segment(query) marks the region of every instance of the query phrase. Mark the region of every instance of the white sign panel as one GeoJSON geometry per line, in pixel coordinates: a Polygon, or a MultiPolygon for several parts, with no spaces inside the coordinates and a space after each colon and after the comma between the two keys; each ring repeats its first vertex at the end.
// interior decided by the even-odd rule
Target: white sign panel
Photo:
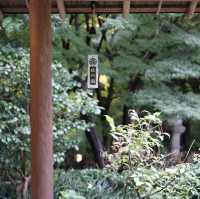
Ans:
{"type": "Polygon", "coordinates": [[[88,55],[88,75],[87,82],[88,88],[92,88],[93,89],[98,88],[98,55],[88,55]]]}

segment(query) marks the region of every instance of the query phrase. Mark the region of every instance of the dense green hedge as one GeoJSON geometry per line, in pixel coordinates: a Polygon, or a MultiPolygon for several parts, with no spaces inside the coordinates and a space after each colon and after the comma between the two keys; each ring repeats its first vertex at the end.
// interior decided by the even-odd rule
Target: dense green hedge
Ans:
{"type": "Polygon", "coordinates": [[[174,164],[173,161],[177,159],[178,156],[173,156],[165,153],[161,153],[163,136],[167,134],[162,132],[160,127],[162,123],[159,117],[159,113],[150,114],[147,111],[145,116],[139,117],[133,109],[131,115],[132,120],[132,124],[115,126],[114,120],[110,117],[106,116],[111,127],[112,137],[113,135],[112,153],[104,153],[109,163],[104,170],[71,170],[66,172],[58,171],[55,178],[55,198],[62,199],[76,199],[80,198],[97,199],[123,199],[135,199],[191,199],[200,198],[200,156],[195,154],[191,157],[190,163],[186,163],[186,159],[189,160],[188,155],[191,152],[189,151],[182,161],[180,160],[175,163],[182,163],[180,164],[174,164]],[[158,152],[155,152],[155,145],[156,147],[158,152]]]}
{"type": "Polygon", "coordinates": [[[156,170],[152,167],[153,168],[140,168],[132,173],[125,171],[121,174],[107,170],[71,170],[65,173],[61,171],[56,174],[55,199],[76,199],[80,198],[95,199],[111,199],[109,198],[118,199],[124,198],[141,199],[139,198],[148,199],[196,199],[200,198],[200,161],[195,163],[187,164],[181,164],[175,167],[171,168],[156,170]]]}

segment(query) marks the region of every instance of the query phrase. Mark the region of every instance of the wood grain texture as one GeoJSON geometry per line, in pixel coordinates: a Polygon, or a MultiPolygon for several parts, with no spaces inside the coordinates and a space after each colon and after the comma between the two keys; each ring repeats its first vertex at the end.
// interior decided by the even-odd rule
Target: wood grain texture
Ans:
{"type": "MultiPolygon", "coordinates": [[[[96,3],[96,7],[95,12],[98,13],[123,13],[123,1],[125,0],[92,0],[94,1],[86,0],[64,0],[64,5],[66,14],[73,13],[92,13],[91,5],[91,1],[96,3]]],[[[191,5],[191,3],[195,0],[162,0],[162,6],[160,6],[159,13],[188,13],[188,10],[195,10],[195,12],[200,12],[200,6],[198,2],[196,5],[196,9],[190,9],[191,5]]],[[[158,11],[159,5],[161,5],[161,0],[130,0],[130,13],[157,13],[158,11]]],[[[0,10],[1,10],[5,13],[28,13],[28,10],[26,5],[25,0],[0,0],[0,10]]],[[[52,13],[59,13],[59,10],[56,2],[60,0],[52,0],[52,13]]],[[[61,12],[64,13],[64,11],[61,12]]]]}
{"type": "Polygon", "coordinates": [[[127,19],[130,12],[130,0],[123,0],[123,15],[125,19],[127,19]]]}
{"type": "Polygon", "coordinates": [[[188,14],[188,18],[191,19],[193,15],[194,14],[196,9],[199,2],[199,0],[193,0],[190,4],[188,14]]]}
{"type": "Polygon", "coordinates": [[[31,95],[31,163],[32,169],[31,173],[32,195],[32,199],[53,199],[53,146],[52,139],[53,141],[52,132],[52,96],[51,73],[51,50],[52,46],[51,41],[51,21],[50,17],[51,11],[51,0],[31,0],[30,3],[30,73],[31,95]]]}

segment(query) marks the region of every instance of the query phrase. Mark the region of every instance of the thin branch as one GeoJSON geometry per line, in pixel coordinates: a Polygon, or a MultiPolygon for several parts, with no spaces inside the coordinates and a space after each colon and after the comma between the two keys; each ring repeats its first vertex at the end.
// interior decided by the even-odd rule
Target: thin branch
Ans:
{"type": "Polygon", "coordinates": [[[187,159],[192,148],[195,142],[195,139],[194,139],[191,144],[188,150],[183,162],[185,163],[187,159]]]}

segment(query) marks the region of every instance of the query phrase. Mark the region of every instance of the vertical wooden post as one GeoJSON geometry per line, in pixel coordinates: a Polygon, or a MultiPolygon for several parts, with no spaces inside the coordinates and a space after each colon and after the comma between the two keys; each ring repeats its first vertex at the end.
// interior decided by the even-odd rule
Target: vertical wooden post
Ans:
{"type": "Polygon", "coordinates": [[[126,20],[127,19],[130,11],[130,2],[131,4],[130,0],[123,0],[123,16],[126,20]]]}
{"type": "Polygon", "coordinates": [[[30,0],[30,69],[31,98],[31,156],[32,170],[31,174],[32,194],[32,199],[53,199],[53,160],[52,127],[52,96],[51,73],[51,0],[30,0]]]}
{"type": "Polygon", "coordinates": [[[191,19],[192,18],[194,13],[195,13],[196,8],[199,2],[199,0],[193,0],[190,4],[188,12],[188,18],[191,19]]]}
{"type": "Polygon", "coordinates": [[[159,4],[158,5],[158,9],[156,13],[158,16],[160,13],[162,8],[163,0],[160,0],[159,4]]]}

